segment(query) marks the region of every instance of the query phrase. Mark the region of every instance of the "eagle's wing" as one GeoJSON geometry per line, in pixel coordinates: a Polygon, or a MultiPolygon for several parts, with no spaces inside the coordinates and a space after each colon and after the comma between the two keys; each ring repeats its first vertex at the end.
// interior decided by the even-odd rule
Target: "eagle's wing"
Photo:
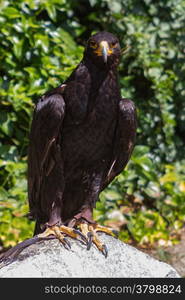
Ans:
{"type": "Polygon", "coordinates": [[[131,100],[127,99],[121,99],[119,103],[119,108],[117,125],[115,135],[113,152],[109,167],[108,173],[107,173],[101,189],[102,190],[124,169],[130,158],[131,154],[133,150],[136,133],[137,123],[136,110],[134,104],[131,100]]]}
{"type": "Polygon", "coordinates": [[[60,151],[59,142],[60,144],[60,134],[65,111],[65,103],[62,94],[64,88],[59,88],[50,93],[45,95],[41,97],[37,104],[35,109],[31,128],[30,137],[30,141],[28,157],[28,194],[30,210],[30,215],[34,218],[39,217],[42,205],[41,200],[42,202],[41,190],[44,185],[44,181],[48,176],[54,167],[57,157],[57,152],[60,151]]]}

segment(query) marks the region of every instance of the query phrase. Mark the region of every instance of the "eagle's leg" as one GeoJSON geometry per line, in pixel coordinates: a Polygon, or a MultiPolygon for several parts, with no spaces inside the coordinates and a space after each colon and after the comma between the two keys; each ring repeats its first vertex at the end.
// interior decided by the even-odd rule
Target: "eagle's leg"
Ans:
{"type": "Polygon", "coordinates": [[[96,224],[91,224],[83,223],[83,222],[79,224],[80,229],[82,233],[82,234],[86,236],[88,240],[87,245],[87,249],[88,251],[91,247],[92,243],[95,244],[98,249],[102,252],[105,257],[107,257],[108,253],[107,246],[103,243],[101,241],[99,237],[98,236],[97,232],[103,232],[109,235],[116,236],[117,236],[118,232],[115,230],[111,228],[105,227],[95,223],[96,224]]]}
{"type": "Polygon", "coordinates": [[[71,247],[70,243],[67,239],[66,236],[77,239],[81,241],[83,241],[82,240],[86,242],[86,238],[85,237],[79,230],[62,225],[56,225],[58,224],[51,226],[47,226],[46,230],[44,232],[37,235],[38,238],[46,238],[51,235],[56,237],[64,246],[65,248],[69,250],[71,247]],[[81,239],[79,239],[79,237],[80,235],[81,239]]]}
{"type": "Polygon", "coordinates": [[[85,236],[78,230],[74,228],[67,226],[64,225],[61,219],[60,211],[60,207],[56,205],[53,205],[49,220],[45,225],[46,228],[45,231],[37,235],[40,238],[45,238],[51,235],[55,236],[64,246],[66,249],[70,249],[71,247],[70,243],[67,239],[66,236],[68,236],[72,238],[79,239],[79,237],[81,237],[80,241],[84,241],[87,242],[85,236]]]}
{"type": "Polygon", "coordinates": [[[107,257],[108,253],[107,246],[103,243],[102,243],[97,233],[98,232],[103,232],[109,235],[117,237],[118,233],[116,230],[109,227],[102,226],[93,221],[92,216],[92,209],[88,208],[87,207],[84,211],[74,217],[76,220],[76,226],[78,226],[82,234],[86,237],[87,241],[87,250],[89,250],[90,249],[92,244],[95,244],[97,248],[101,251],[104,256],[107,257]]]}
{"type": "Polygon", "coordinates": [[[41,225],[38,221],[36,223],[34,235],[41,239],[44,239],[50,236],[54,236],[56,238],[63,244],[66,249],[70,249],[71,247],[70,243],[67,239],[66,236],[68,236],[72,238],[79,239],[79,235],[81,237],[80,242],[82,239],[86,241],[86,240],[82,233],[78,230],[74,228],[66,226],[64,224],[62,221],[60,211],[60,206],[53,202],[52,209],[50,213],[49,221],[44,224],[41,225]]]}

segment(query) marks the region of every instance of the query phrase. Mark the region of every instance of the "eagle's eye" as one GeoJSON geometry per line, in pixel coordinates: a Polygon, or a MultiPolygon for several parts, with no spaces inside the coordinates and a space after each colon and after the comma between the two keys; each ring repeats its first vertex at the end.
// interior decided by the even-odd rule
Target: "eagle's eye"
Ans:
{"type": "Polygon", "coordinates": [[[112,47],[110,48],[116,48],[118,44],[117,42],[112,42],[110,46],[112,47]]]}
{"type": "Polygon", "coordinates": [[[90,41],[90,47],[94,49],[97,48],[97,43],[94,41],[90,41]]]}

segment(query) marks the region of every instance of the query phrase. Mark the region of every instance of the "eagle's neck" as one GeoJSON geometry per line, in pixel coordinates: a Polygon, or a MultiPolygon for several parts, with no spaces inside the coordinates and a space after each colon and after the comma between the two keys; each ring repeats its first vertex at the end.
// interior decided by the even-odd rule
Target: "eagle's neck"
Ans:
{"type": "Polygon", "coordinates": [[[96,95],[99,91],[100,87],[102,87],[102,85],[109,85],[115,92],[118,88],[119,89],[118,81],[118,77],[117,66],[114,65],[110,66],[99,67],[95,65],[92,61],[92,60],[85,59],[84,62],[88,70],[91,80],[91,94],[95,100],[96,96],[96,95]]]}
{"type": "Polygon", "coordinates": [[[111,69],[111,67],[100,68],[98,67],[90,61],[86,60],[84,63],[88,70],[90,77],[90,86],[89,95],[90,95],[88,103],[87,114],[91,113],[97,101],[97,99],[101,99],[103,105],[103,101],[107,101],[105,95],[107,92],[112,100],[113,98],[115,102],[119,101],[120,97],[120,90],[118,82],[118,74],[117,69],[114,65],[111,69]]]}

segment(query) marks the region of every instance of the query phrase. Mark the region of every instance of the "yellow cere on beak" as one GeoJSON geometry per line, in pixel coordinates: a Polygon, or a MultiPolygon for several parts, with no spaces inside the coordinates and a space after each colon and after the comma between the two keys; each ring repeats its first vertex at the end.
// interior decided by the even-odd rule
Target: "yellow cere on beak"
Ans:
{"type": "Polygon", "coordinates": [[[107,57],[113,53],[113,52],[110,48],[107,42],[108,41],[102,41],[101,43],[100,41],[99,47],[93,52],[99,56],[102,56],[105,63],[107,62],[107,57]]]}

